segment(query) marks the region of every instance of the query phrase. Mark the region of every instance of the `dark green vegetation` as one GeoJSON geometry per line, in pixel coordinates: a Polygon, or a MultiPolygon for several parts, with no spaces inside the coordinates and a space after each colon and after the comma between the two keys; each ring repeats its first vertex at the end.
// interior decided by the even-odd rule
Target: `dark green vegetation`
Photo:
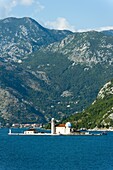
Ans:
{"type": "Polygon", "coordinates": [[[77,114],[75,114],[71,116],[63,122],[70,121],[71,121],[74,127],[78,128],[76,129],[83,128],[91,128],[91,129],[96,127],[99,128],[108,128],[113,126],[113,80],[104,85],[104,86],[100,91],[95,101],[86,109],[82,112],[77,114]]]}
{"type": "MultiPolygon", "coordinates": [[[[0,121],[7,123],[14,123],[18,122],[22,123],[29,122],[48,122],[53,116],[57,119],[61,119],[75,113],[80,112],[91,104],[95,99],[100,89],[105,83],[113,78],[113,40],[112,31],[107,34],[107,32],[95,32],[95,31],[83,33],[74,33],[67,31],[50,30],[43,27],[32,19],[28,18],[17,19],[15,18],[8,18],[0,21],[0,53],[1,51],[0,60],[0,121]]],[[[78,117],[82,114],[77,114],[78,117]]]]}

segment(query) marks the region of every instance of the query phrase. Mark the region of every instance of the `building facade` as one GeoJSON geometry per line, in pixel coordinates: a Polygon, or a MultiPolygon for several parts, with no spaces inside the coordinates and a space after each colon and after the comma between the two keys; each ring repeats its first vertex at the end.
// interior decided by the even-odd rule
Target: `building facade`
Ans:
{"type": "Polygon", "coordinates": [[[66,134],[64,135],[72,133],[71,132],[71,124],[72,123],[68,122],[65,124],[60,124],[57,126],[55,126],[55,121],[53,117],[51,120],[51,134],[66,134]]]}

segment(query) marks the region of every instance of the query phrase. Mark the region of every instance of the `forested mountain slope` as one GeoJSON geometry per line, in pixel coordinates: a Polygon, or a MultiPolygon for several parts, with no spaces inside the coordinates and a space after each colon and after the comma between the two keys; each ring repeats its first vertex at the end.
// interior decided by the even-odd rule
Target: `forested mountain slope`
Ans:
{"type": "Polygon", "coordinates": [[[94,31],[81,33],[74,33],[67,31],[50,30],[43,27],[33,19],[25,17],[20,19],[14,18],[8,18],[0,21],[0,92],[0,121],[3,122],[43,122],[49,121],[51,117],[55,117],[57,119],[61,119],[64,117],[81,111],[91,104],[95,99],[100,89],[105,83],[113,78],[113,40],[112,31],[108,32],[98,32],[94,31]]]}

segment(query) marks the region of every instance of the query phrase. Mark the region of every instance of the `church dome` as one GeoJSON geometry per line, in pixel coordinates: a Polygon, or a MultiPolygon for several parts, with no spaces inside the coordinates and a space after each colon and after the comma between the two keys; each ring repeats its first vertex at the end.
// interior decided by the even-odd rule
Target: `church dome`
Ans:
{"type": "Polygon", "coordinates": [[[69,122],[68,121],[65,125],[66,127],[71,128],[71,123],[69,122]]]}

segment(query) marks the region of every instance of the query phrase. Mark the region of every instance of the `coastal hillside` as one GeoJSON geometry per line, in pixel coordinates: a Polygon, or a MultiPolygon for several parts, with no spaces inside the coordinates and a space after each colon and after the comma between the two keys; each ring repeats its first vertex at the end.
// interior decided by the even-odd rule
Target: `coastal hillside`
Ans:
{"type": "Polygon", "coordinates": [[[71,116],[67,120],[73,122],[73,125],[77,128],[86,128],[90,129],[97,128],[106,128],[113,127],[113,78],[112,80],[105,84],[100,90],[95,101],[86,109],[82,112],[71,116]]]}
{"type": "MultiPolygon", "coordinates": [[[[113,65],[112,61],[113,59],[113,50],[112,46],[113,42],[113,36],[108,36],[104,33],[98,32],[92,31],[94,32],[79,33],[75,33],[72,35],[68,35],[66,38],[59,42],[53,43],[44,48],[42,47],[36,52],[32,54],[23,62],[21,66],[26,69],[29,73],[36,75],[41,81],[42,79],[46,83],[45,87],[49,88],[49,94],[46,89],[46,91],[41,90],[42,93],[39,93],[39,96],[45,95],[45,104],[47,105],[43,104],[43,108],[49,118],[54,117],[57,119],[61,119],[65,116],[75,113],[80,112],[92,103],[95,99],[100,89],[108,80],[113,78],[113,71],[112,73],[113,65]]],[[[41,107],[42,103],[38,100],[38,102],[41,107]]],[[[39,86],[42,87],[42,85],[39,86]]]]}
{"type": "Polygon", "coordinates": [[[53,117],[58,120],[82,111],[88,107],[95,99],[100,89],[105,83],[113,78],[113,37],[112,30],[100,32],[95,31],[83,32],[82,33],[76,32],[74,33],[66,30],[62,31],[56,30],[52,30],[45,28],[33,19],[26,17],[22,18],[7,18],[0,21],[0,92],[0,122],[4,124],[21,123],[31,122],[44,123],[49,121],[53,117]]]}

